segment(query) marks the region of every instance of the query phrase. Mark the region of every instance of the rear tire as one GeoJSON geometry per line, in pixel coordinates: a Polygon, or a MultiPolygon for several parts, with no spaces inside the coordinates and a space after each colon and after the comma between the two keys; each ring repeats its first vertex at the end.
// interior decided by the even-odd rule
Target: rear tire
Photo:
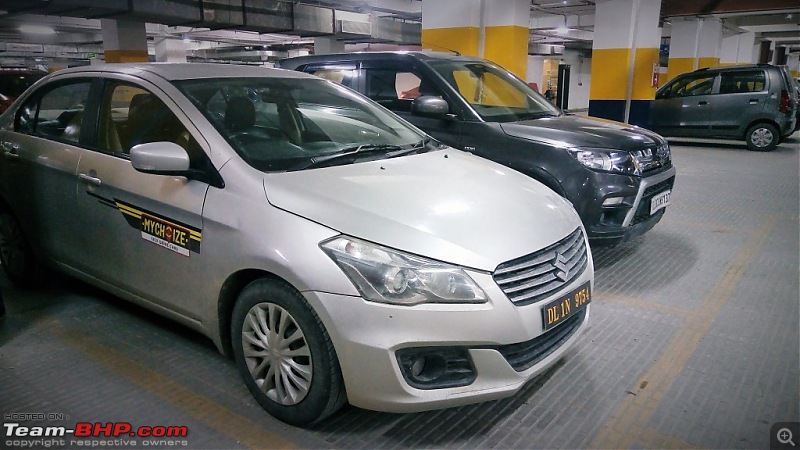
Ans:
{"type": "Polygon", "coordinates": [[[317,315],[299,292],[283,282],[264,278],[252,282],[243,289],[234,307],[232,318],[231,334],[234,357],[239,371],[252,395],[264,409],[279,420],[294,426],[306,426],[321,421],[339,409],[346,401],[345,389],[337,356],[328,333],[317,315]]]}
{"type": "Polygon", "coordinates": [[[747,130],[746,137],[747,147],[752,151],[762,151],[766,152],[774,150],[780,140],[780,136],[777,129],[773,125],[766,123],[759,123],[752,126],[747,130]]]}
{"type": "Polygon", "coordinates": [[[26,287],[33,287],[41,278],[42,268],[35,257],[18,221],[8,210],[2,209],[0,213],[0,262],[6,275],[16,284],[26,287]]]}

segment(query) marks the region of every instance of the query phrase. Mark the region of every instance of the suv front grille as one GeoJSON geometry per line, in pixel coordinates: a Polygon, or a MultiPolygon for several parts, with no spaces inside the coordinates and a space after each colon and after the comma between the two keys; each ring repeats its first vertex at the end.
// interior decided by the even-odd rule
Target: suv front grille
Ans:
{"type": "Polygon", "coordinates": [[[497,349],[514,369],[518,372],[524,371],[538,363],[558,349],[569,337],[573,335],[583,321],[586,313],[586,307],[582,310],[561,324],[541,335],[529,341],[497,347],[497,349]]]}
{"type": "Polygon", "coordinates": [[[555,294],[568,285],[583,272],[588,262],[588,255],[582,230],[578,228],[568,236],[560,241],[542,250],[499,265],[493,274],[494,280],[511,301],[518,306],[530,304],[555,294]]]}

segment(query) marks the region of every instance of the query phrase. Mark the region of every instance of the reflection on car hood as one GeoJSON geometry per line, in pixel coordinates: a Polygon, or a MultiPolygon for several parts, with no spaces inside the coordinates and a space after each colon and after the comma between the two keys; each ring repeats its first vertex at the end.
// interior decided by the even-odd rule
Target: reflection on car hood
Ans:
{"type": "Polygon", "coordinates": [[[581,224],[571,205],[545,186],[511,169],[453,149],[409,156],[319,169],[266,175],[265,189],[269,202],[275,206],[315,221],[349,235],[430,258],[481,270],[493,271],[499,263],[536,251],[563,238],[581,224]]]}
{"type": "Polygon", "coordinates": [[[622,123],[604,119],[573,116],[564,116],[499,124],[507,135],[546,143],[559,147],[583,147],[617,149],[628,151],[644,149],[644,147],[656,145],[664,140],[657,134],[648,130],[622,123]]]}

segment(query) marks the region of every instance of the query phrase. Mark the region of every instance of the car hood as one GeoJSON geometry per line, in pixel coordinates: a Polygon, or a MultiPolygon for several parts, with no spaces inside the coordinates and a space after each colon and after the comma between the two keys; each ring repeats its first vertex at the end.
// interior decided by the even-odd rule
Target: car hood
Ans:
{"type": "Polygon", "coordinates": [[[617,149],[627,151],[640,150],[646,147],[651,147],[665,141],[658,134],[642,128],[614,121],[596,118],[588,118],[576,116],[562,116],[499,124],[503,132],[510,136],[536,141],[544,142],[557,147],[575,147],[617,149]]]}
{"type": "Polygon", "coordinates": [[[501,263],[538,250],[563,238],[580,226],[580,220],[571,205],[545,186],[511,169],[454,149],[449,149],[410,156],[317,169],[266,175],[264,182],[267,198],[272,205],[332,228],[342,233],[386,246],[434,259],[480,270],[492,271],[501,263]]]}

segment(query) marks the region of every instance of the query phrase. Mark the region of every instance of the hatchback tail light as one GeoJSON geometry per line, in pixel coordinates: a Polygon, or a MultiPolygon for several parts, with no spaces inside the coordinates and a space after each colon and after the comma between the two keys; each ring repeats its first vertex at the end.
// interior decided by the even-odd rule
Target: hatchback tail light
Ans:
{"type": "Polygon", "coordinates": [[[781,95],[779,107],[779,112],[786,114],[789,114],[793,105],[793,101],[787,90],[782,90],[781,95]]]}

